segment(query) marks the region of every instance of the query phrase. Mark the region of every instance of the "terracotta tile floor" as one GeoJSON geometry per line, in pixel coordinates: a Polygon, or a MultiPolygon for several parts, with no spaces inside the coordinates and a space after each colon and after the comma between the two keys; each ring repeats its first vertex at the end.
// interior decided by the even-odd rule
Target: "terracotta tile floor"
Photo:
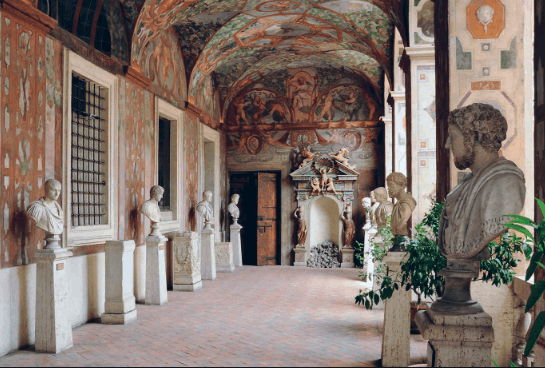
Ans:
{"type": "MultiPolygon", "coordinates": [[[[0,358],[0,366],[150,366],[376,366],[379,362],[381,349],[382,307],[369,311],[354,304],[354,296],[359,292],[356,269],[316,269],[281,266],[237,268],[234,274],[218,274],[217,280],[204,282],[203,289],[197,293],[168,292],[169,303],[160,307],[137,305],[138,320],[125,326],[110,326],[91,322],[73,330],[74,347],[56,355],[37,354],[32,347],[0,358]]],[[[418,335],[413,335],[411,343],[411,364],[423,363],[426,352],[426,342],[418,335]]]]}

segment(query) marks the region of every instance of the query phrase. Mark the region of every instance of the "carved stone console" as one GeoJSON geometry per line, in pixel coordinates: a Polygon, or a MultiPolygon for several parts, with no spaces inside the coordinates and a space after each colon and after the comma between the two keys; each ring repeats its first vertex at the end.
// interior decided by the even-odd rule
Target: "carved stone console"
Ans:
{"type": "Polygon", "coordinates": [[[296,170],[290,174],[294,182],[294,190],[296,194],[298,210],[294,215],[294,220],[299,222],[298,228],[299,232],[298,239],[304,240],[303,244],[298,244],[294,247],[295,257],[295,266],[305,266],[309,257],[311,248],[324,241],[331,241],[339,246],[345,260],[344,254],[351,259],[353,252],[352,244],[344,244],[343,228],[343,221],[342,216],[346,209],[351,207],[354,199],[354,189],[359,174],[347,161],[341,162],[335,157],[325,154],[313,156],[312,160],[308,160],[296,170]]]}

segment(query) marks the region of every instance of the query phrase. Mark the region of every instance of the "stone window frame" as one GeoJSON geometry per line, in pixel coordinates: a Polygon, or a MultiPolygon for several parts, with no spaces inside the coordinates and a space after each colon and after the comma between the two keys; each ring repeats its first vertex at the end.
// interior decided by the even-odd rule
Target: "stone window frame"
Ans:
{"type": "Polygon", "coordinates": [[[118,143],[118,77],[104,70],[70,50],[64,47],[64,63],[63,67],[64,73],[63,96],[63,148],[64,146],[62,169],[62,205],[64,212],[64,234],[62,238],[62,244],[63,248],[101,244],[109,240],[116,240],[118,235],[118,154],[119,150],[118,143]],[[107,124],[107,135],[106,152],[107,174],[105,178],[107,184],[106,191],[106,224],[100,225],[72,227],[70,202],[71,196],[71,172],[72,150],[65,148],[70,146],[72,133],[71,114],[72,76],[73,72],[100,85],[107,90],[107,97],[105,101],[107,124]]]}
{"type": "MultiPolygon", "coordinates": [[[[170,182],[177,184],[170,188],[170,211],[162,211],[161,216],[162,220],[159,224],[159,228],[162,233],[181,231],[183,228],[183,213],[182,211],[185,207],[184,184],[183,180],[185,156],[185,151],[182,143],[184,131],[184,112],[161,98],[156,97],[155,130],[154,134],[155,140],[154,185],[158,185],[158,161],[159,117],[165,118],[171,121],[171,128],[170,165],[171,169],[170,182]]],[[[146,193],[147,199],[150,193],[146,193]]]]}

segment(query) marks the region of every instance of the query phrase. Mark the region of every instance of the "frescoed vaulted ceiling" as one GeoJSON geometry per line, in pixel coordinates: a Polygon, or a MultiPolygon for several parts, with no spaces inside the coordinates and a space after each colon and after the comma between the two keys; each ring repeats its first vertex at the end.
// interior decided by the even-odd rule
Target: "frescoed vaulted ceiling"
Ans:
{"type": "MultiPolygon", "coordinates": [[[[187,80],[187,98],[191,104],[203,99],[199,94],[211,85],[218,90],[221,108],[224,117],[234,98],[251,85],[272,78],[278,71],[310,68],[335,71],[338,75],[352,75],[364,84],[372,97],[383,104],[384,77],[391,81],[393,64],[392,52],[394,31],[397,26],[406,44],[406,32],[405,19],[407,0],[187,0],[92,0],[90,6],[81,6],[81,0],[53,0],[58,6],[59,18],[66,17],[64,28],[80,37],[80,31],[69,28],[85,10],[90,18],[93,12],[103,12],[110,31],[111,43],[111,55],[141,71],[157,36],[166,32],[177,37],[177,45],[183,60],[184,85],[187,80]]],[[[90,46],[96,46],[92,36],[90,46]]],[[[100,28],[100,20],[94,27],[100,28]]]]}

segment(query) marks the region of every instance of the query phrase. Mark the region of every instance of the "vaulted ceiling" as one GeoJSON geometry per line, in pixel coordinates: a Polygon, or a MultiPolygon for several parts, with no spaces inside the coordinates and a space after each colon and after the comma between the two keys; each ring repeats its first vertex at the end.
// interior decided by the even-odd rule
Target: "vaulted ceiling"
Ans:
{"type": "MultiPolygon", "coordinates": [[[[113,15],[116,1],[124,20],[126,44],[131,44],[130,63],[137,66],[146,47],[158,34],[174,26],[184,60],[190,101],[207,78],[211,77],[221,94],[224,110],[235,96],[248,85],[286,68],[330,68],[356,76],[366,81],[378,100],[382,100],[383,81],[386,76],[391,82],[393,64],[392,51],[395,26],[399,29],[403,38],[405,34],[405,0],[373,0],[333,1],[311,0],[187,0],[183,2],[179,0],[89,0],[106,9],[105,16],[113,27],[117,18],[113,15]]],[[[111,30],[112,36],[112,53],[115,52],[115,40],[124,38],[111,30]]],[[[82,2],[76,0],[56,1],[68,4],[82,2]]]]}

